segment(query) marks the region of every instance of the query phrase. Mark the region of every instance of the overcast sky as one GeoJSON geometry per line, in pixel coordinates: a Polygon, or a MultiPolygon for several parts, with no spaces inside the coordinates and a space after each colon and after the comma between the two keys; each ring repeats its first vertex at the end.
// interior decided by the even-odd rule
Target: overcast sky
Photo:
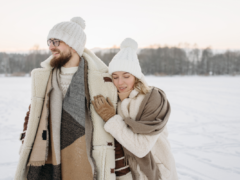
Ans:
{"type": "Polygon", "coordinates": [[[0,0],[0,51],[23,51],[28,50],[36,44],[38,44],[42,50],[47,48],[46,38],[50,29],[57,23],[64,21],[68,21],[75,16],[81,16],[86,22],[86,26],[87,42],[86,47],[90,49],[95,47],[106,48],[111,47],[115,45],[119,46],[123,39],[127,37],[131,37],[137,41],[140,47],[144,47],[155,44],[166,45],[172,46],[187,42],[191,45],[195,43],[201,48],[209,46],[215,49],[240,49],[240,0],[0,0]]]}

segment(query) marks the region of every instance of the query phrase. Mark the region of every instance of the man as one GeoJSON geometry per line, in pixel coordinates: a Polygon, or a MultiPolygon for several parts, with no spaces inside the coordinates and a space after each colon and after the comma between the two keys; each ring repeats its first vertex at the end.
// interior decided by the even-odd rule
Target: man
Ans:
{"type": "Polygon", "coordinates": [[[114,147],[114,138],[103,129],[104,122],[96,112],[90,103],[95,95],[102,94],[113,102],[114,108],[116,108],[117,96],[117,91],[111,81],[111,76],[107,73],[109,68],[93,53],[85,48],[86,39],[85,28],[85,21],[79,17],[74,17],[68,22],[62,22],[54,26],[50,31],[48,35],[47,42],[52,55],[46,60],[41,63],[42,68],[34,69],[31,74],[32,78],[32,96],[31,105],[25,119],[24,128],[24,132],[20,135],[23,142],[20,153],[20,157],[15,177],[16,180],[52,180],[88,180],[93,179],[110,180],[116,178],[114,171],[115,166],[114,147]]]}

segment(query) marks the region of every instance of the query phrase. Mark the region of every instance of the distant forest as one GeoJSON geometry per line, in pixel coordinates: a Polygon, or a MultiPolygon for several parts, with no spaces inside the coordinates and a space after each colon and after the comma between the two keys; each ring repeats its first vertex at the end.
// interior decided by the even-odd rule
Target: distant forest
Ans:
{"type": "MultiPolygon", "coordinates": [[[[208,47],[204,49],[192,48],[187,50],[183,48],[177,47],[159,47],[152,47],[139,50],[138,57],[142,68],[142,72],[146,75],[159,75],[163,76],[168,75],[240,75],[240,51],[228,51],[221,53],[213,53],[212,49],[208,47]]],[[[7,76],[22,76],[31,72],[35,68],[39,68],[41,62],[50,56],[50,52],[36,49],[31,51],[27,54],[23,54],[9,53],[0,52],[0,74],[4,74],[7,76]]],[[[113,48],[108,50],[95,52],[96,55],[108,65],[111,60],[115,54],[120,50],[116,48],[113,48]]]]}

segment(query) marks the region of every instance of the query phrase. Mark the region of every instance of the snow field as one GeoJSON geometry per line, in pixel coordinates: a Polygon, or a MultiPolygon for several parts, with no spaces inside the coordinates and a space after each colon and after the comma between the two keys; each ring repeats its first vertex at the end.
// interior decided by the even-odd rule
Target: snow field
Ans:
{"type": "MultiPolygon", "coordinates": [[[[171,77],[163,77],[147,76],[146,79],[149,85],[157,86],[165,91],[171,105],[172,111],[168,125],[169,137],[173,154],[175,158],[178,174],[180,180],[240,180],[240,135],[239,131],[240,127],[240,77],[229,77],[225,76],[213,77],[200,77],[196,76],[184,77],[179,76],[171,77]]],[[[24,119],[26,113],[30,102],[31,79],[27,77],[23,78],[8,78],[0,77],[0,141],[1,145],[0,152],[0,180],[9,180],[13,179],[17,164],[19,147],[20,147],[19,134],[22,132],[24,119]]]]}

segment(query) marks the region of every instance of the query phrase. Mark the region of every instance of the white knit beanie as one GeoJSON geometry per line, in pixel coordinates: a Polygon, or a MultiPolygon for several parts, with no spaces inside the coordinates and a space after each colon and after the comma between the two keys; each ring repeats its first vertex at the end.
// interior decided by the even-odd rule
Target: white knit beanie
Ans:
{"type": "Polygon", "coordinates": [[[52,38],[58,39],[64,42],[71,47],[77,52],[80,57],[82,56],[85,47],[86,41],[86,35],[84,31],[83,31],[85,28],[85,21],[80,17],[75,17],[70,20],[71,21],[63,22],[59,23],[54,26],[50,31],[48,35],[47,40],[48,40],[52,38]]]}
{"type": "Polygon", "coordinates": [[[131,73],[133,75],[139,79],[141,79],[143,74],[142,75],[141,69],[137,55],[137,53],[138,45],[136,41],[130,38],[126,38],[121,44],[120,49],[120,51],[114,56],[112,60],[109,64],[109,74],[111,74],[114,72],[119,71],[123,71],[131,73]]]}

